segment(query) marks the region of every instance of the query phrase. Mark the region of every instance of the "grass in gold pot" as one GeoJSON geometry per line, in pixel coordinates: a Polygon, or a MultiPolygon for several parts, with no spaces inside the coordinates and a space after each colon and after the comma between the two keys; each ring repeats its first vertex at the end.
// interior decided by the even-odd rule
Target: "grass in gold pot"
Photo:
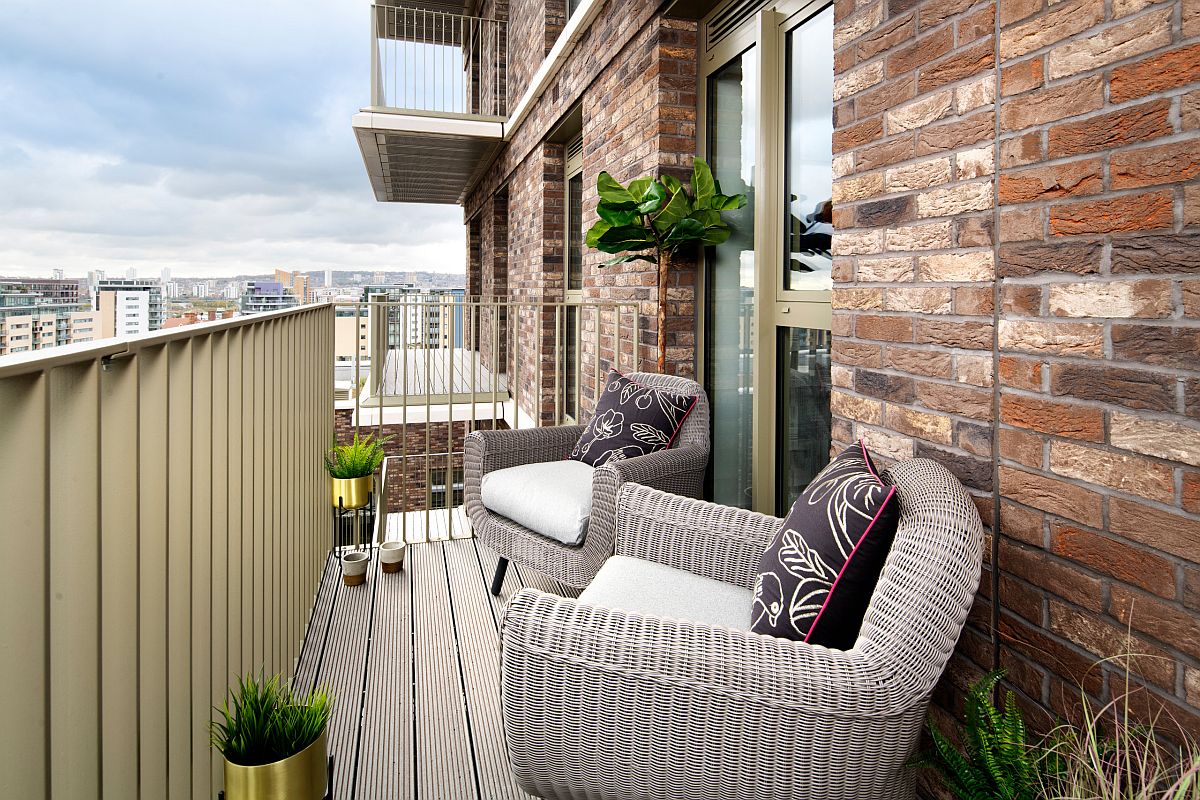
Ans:
{"type": "Polygon", "coordinates": [[[266,679],[243,676],[219,711],[220,719],[211,724],[211,742],[224,758],[225,793],[228,800],[319,800],[327,794],[327,746],[326,731],[332,707],[331,698],[324,689],[318,688],[303,696],[294,694],[280,675],[266,679]]]}

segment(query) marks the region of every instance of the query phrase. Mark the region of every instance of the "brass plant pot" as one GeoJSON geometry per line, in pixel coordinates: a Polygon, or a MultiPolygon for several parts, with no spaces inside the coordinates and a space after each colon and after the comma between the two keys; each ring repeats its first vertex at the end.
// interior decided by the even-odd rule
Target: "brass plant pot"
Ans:
{"type": "Polygon", "coordinates": [[[224,761],[225,800],[321,800],[327,796],[327,728],[317,739],[300,753],[270,764],[255,766],[244,766],[224,761]]]}
{"type": "Polygon", "coordinates": [[[337,508],[341,499],[341,507],[345,509],[356,509],[367,505],[370,493],[373,488],[373,476],[369,475],[363,477],[343,479],[332,478],[332,505],[337,508]]]}

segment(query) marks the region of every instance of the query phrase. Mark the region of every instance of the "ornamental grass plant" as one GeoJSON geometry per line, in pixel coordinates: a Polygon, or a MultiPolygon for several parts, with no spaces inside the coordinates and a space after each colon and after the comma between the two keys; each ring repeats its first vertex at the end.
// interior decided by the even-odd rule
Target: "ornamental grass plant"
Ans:
{"type": "Polygon", "coordinates": [[[211,740],[213,747],[231,763],[243,766],[257,766],[273,763],[300,753],[319,738],[329,722],[332,705],[331,697],[323,688],[315,688],[306,695],[295,695],[281,675],[266,678],[250,675],[240,677],[230,696],[218,711],[222,719],[211,722],[211,740]]]}
{"type": "Polygon", "coordinates": [[[1078,722],[1061,721],[1047,734],[1030,741],[1022,715],[1011,691],[1005,693],[1000,707],[992,700],[1004,670],[989,673],[973,686],[966,699],[964,722],[957,732],[960,746],[931,726],[932,751],[914,764],[937,769],[951,793],[961,800],[1200,800],[1200,750],[1194,738],[1163,711],[1137,714],[1139,695],[1147,690],[1129,682],[1128,654],[1097,663],[1119,662],[1124,684],[1105,705],[1098,705],[1081,690],[1078,722]]]}

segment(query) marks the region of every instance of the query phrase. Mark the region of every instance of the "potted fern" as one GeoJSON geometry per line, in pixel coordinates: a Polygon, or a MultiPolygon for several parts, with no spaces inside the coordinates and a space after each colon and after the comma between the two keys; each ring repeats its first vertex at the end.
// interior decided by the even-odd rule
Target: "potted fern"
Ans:
{"type": "Polygon", "coordinates": [[[319,800],[327,795],[327,728],[333,702],[327,692],[318,688],[304,696],[295,694],[280,675],[264,679],[251,675],[240,677],[230,696],[218,711],[221,719],[211,722],[211,743],[224,759],[225,800],[319,800]]]}
{"type": "Polygon", "coordinates": [[[365,506],[373,489],[373,477],[385,458],[384,445],[391,437],[375,438],[371,433],[362,438],[356,433],[352,442],[334,446],[325,456],[325,466],[332,480],[332,505],[346,509],[356,509],[365,506]]]}

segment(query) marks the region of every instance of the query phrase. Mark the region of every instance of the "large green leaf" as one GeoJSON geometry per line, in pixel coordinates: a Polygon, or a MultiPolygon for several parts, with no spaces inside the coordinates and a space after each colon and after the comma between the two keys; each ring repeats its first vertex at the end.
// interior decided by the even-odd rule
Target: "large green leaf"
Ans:
{"type": "Polygon", "coordinates": [[[719,211],[735,210],[743,207],[747,204],[746,196],[741,194],[732,196],[728,196],[717,193],[712,196],[709,206],[712,210],[719,211]]]}
{"type": "Polygon", "coordinates": [[[702,208],[698,208],[691,213],[690,217],[696,220],[706,227],[721,225],[722,221],[719,212],[702,208]]]}
{"type": "Polygon", "coordinates": [[[694,162],[692,180],[692,187],[695,197],[695,204],[697,209],[708,209],[716,192],[714,179],[707,163],[702,159],[697,158],[694,162]]]}
{"type": "Polygon", "coordinates": [[[651,177],[647,176],[631,181],[627,190],[634,200],[639,202],[643,200],[646,191],[655,180],[651,177]]]}
{"type": "Polygon", "coordinates": [[[597,178],[597,189],[601,201],[628,209],[633,208],[637,203],[629,191],[618,182],[606,171],[602,171],[597,178]]]}
{"type": "Polygon", "coordinates": [[[644,227],[631,225],[613,227],[599,237],[596,248],[602,251],[614,254],[632,250],[643,250],[653,246],[654,242],[649,233],[644,227]]]}
{"type": "Polygon", "coordinates": [[[657,181],[653,181],[642,196],[641,201],[637,208],[638,213],[645,215],[655,214],[662,208],[668,197],[667,191],[663,185],[657,181]]]}
{"type": "Polygon", "coordinates": [[[678,179],[668,174],[663,174],[659,179],[672,195],[682,189],[683,185],[678,179]]]}
{"type": "Polygon", "coordinates": [[[685,190],[681,187],[674,192],[666,206],[653,218],[653,226],[661,233],[666,233],[677,223],[688,216],[693,210],[692,203],[685,190]]]}
{"type": "Polygon", "coordinates": [[[722,244],[730,238],[732,232],[730,228],[724,224],[718,227],[710,227],[705,229],[703,237],[701,241],[704,246],[716,246],[722,244]]]}
{"type": "Polygon", "coordinates": [[[694,218],[690,217],[685,217],[677,222],[671,229],[666,238],[667,243],[681,243],[691,241],[696,241],[702,239],[705,233],[705,226],[694,218]]]}
{"type": "Polygon", "coordinates": [[[655,257],[642,253],[635,254],[626,254],[613,257],[603,262],[603,266],[612,266],[636,260],[640,260],[652,263],[657,263],[655,257]]]}
{"type": "Polygon", "coordinates": [[[593,225],[586,234],[585,241],[588,248],[597,249],[600,237],[612,228],[613,225],[601,219],[593,225]]]}
{"type": "Polygon", "coordinates": [[[627,210],[618,205],[612,205],[603,201],[597,204],[597,213],[601,219],[616,227],[640,223],[641,214],[636,210],[627,210]]]}

